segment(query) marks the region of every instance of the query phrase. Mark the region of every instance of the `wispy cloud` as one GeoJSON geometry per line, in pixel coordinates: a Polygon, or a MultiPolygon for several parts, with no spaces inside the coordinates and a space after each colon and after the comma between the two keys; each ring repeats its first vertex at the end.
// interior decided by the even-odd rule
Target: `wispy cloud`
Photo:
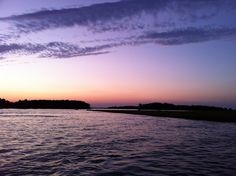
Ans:
{"type": "MultiPolygon", "coordinates": [[[[126,45],[148,43],[154,43],[168,45],[174,45],[228,38],[235,39],[236,33],[236,27],[233,21],[236,8],[236,1],[232,0],[200,0],[196,1],[182,0],[124,0],[117,2],[96,4],[84,7],[58,10],[46,10],[28,14],[0,18],[0,22],[8,23],[11,27],[4,33],[0,34],[0,54],[5,55],[10,53],[17,54],[38,54],[39,57],[56,57],[63,58],[79,56],[91,54],[98,54],[107,53],[111,47],[126,45]],[[81,34],[76,34],[76,29],[72,35],[77,37],[65,42],[58,39],[45,44],[43,36],[39,41],[36,37],[30,38],[30,42],[25,43],[20,40],[25,37],[31,34],[41,34],[45,31],[60,29],[66,30],[69,28],[76,28],[79,33],[84,27],[88,36],[93,36],[93,40],[89,37],[85,37],[81,34]],[[227,17],[227,22],[223,19],[227,17]]],[[[63,33],[59,34],[65,38],[70,34],[63,33]]]]}
{"type": "Polygon", "coordinates": [[[25,44],[15,44],[17,43],[10,44],[0,45],[0,53],[5,54],[15,54],[22,55],[38,54],[39,57],[55,57],[57,58],[72,57],[84,55],[94,55],[107,53],[109,51],[104,51],[102,52],[100,51],[111,47],[111,45],[104,45],[93,47],[88,47],[82,48],[76,45],[73,45],[68,43],[54,42],[50,42],[52,43],[40,44],[33,44],[29,43],[25,44]]]}
{"type": "Polygon", "coordinates": [[[159,33],[157,32],[151,32],[146,34],[145,36],[141,37],[144,40],[150,40],[157,43],[167,45],[176,45],[189,43],[202,42],[212,40],[216,40],[224,38],[227,39],[236,39],[236,28],[218,28],[214,29],[208,28],[210,29],[205,29],[199,28],[201,29],[195,28],[186,28],[182,30],[177,30],[166,32],[159,33]]]}
{"type": "Polygon", "coordinates": [[[205,20],[212,17],[218,13],[219,9],[224,8],[233,8],[236,6],[236,2],[232,0],[208,0],[198,1],[180,0],[182,1],[168,0],[165,1],[161,0],[124,0],[120,2],[97,4],[86,7],[66,9],[56,10],[46,10],[29,14],[0,18],[0,20],[5,21],[12,22],[19,32],[34,32],[51,28],[70,27],[76,25],[89,27],[92,30],[103,32],[111,30],[118,31],[116,30],[143,29],[146,24],[158,27],[178,25],[182,22],[192,22],[196,20],[205,20]],[[145,18],[149,18],[150,22],[146,21],[139,21],[138,17],[145,18]],[[165,16],[167,12],[171,15],[168,17],[165,16]],[[138,20],[140,24],[135,24],[138,20]],[[176,17],[172,18],[174,15],[178,15],[176,17]],[[164,21],[160,18],[164,18],[164,21]]]}

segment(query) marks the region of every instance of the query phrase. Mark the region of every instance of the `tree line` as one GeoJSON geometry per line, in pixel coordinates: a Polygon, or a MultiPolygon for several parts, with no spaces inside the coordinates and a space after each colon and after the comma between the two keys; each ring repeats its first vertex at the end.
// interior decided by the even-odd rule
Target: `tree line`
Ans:
{"type": "Polygon", "coordinates": [[[202,111],[206,110],[208,111],[210,110],[214,111],[231,110],[231,109],[220,107],[211,106],[197,105],[178,105],[167,103],[161,103],[155,102],[153,103],[144,104],[140,104],[137,106],[118,106],[108,107],[111,109],[128,109],[151,110],[204,110],[202,111]]]}
{"type": "Polygon", "coordinates": [[[10,108],[29,109],[68,109],[89,109],[91,105],[83,101],[69,100],[20,100],[16,102],[11,102],[7,100],[3,99],[0,99],[0,108],[10,108]]]}

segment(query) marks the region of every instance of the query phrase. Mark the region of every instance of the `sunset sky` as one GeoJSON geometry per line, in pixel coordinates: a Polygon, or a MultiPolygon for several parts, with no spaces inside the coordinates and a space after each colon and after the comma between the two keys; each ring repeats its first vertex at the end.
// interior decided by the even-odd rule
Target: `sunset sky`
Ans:
{"type": "Polygon", "coordinates": [[[0,0],[0,97],[13,101],[21,99],[70,99],[87,101],[93,106],[127,105],[152,102],[164,102],[180,104],[201,104],[236,108],[236,0],[200,0],[196,1],[186,0],[38,0],[0,0]]]}

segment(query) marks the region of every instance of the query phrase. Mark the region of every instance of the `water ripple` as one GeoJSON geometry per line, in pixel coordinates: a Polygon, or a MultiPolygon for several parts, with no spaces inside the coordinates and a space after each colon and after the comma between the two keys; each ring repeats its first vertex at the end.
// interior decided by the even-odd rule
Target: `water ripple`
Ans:
{"type": "Polygon", "coordinates": [[[229,123],[222,123],[179,119],[165,118],[96,112],[69,110],[12,110],[0,110],[0,175],[8,176],[31,175],[51,175],[55,176],[64,175],[93,175],[97,176],[116,175],[174,175],[207,175],[216,176],[227,175],[232,176],[236,175],[236,125],[229,123]]]}

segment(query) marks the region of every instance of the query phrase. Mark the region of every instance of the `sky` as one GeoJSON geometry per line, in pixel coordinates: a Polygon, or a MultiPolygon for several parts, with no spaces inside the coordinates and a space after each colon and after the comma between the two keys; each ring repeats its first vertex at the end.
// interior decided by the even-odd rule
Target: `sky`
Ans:
{"type": "Polygon", "coordinates": [[[165,102],[179,104],[196,104],[236,108],[236,9],[236,0],[200,0],[196,1],[184,0],[42,0],[38,1],[32,0],[0,0],[0,97],[13,101],[21,99],[64,99],[83,100],[88,102],[93,106],[134,105],[141,103],[158,102],[165,102]]]}

